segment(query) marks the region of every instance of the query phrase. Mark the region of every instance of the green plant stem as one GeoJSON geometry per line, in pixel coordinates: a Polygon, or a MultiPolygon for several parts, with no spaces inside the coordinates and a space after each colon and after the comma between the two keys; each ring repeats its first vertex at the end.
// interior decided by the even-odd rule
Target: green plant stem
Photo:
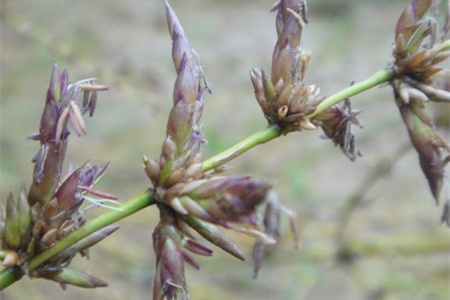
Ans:
{"type": "MultiPolygon", "coordinates": [[[[305,117],[310,119],[329,108],[343,101],[348,98],[365,91],[377,86],[385,82],[389,81],[393,79],[394,75],[393,69],[389,67],[379,71],[375,73],[367,79],[350,86],[324,99],[317,107],[315,111],[305,117]]],[[[439,51],[446,51],[450,49],[450,40],[447,40],[439,44],[437,44],[430,50],[439,51]]]]}
{"type": "MultiPolygon", "coordinates": [[[[28,262],[28,268],[30,272],[35,269],[40,265],[52,257],[71,246],[80,240],[103,228],[128,216],[150,205],[154,204],[153,194],[149,189],[132,198],[123,204],[116,210],[111,210],[99,216],[88,222],[76,230],[66,235],[51,248],[43,252],[36,256],[28,262]]],[[[24,274],[12,268],[5,268],[0,273],[0,290],[2,290],[16,281],[24,274]]]]}
{"type": "Polygon", "coordinates": [[[343,101],[348,98],[370,89],[379,85],[392,79],[394,75],[393,71],[389,68],[386,68],[375,73],[367,79],[350,86],[326,98],[319,104],[314,112],[306,117],[310,119],[329,108],[343,101]]]}
{"type": "Polygon", "coordinates": [[[0,290],[2,290],[21,278],[23,276],[23,272],[17,267],[11,267],[3,269],[0,273],[0,290]]]}
{"type": "Polygon", "coordinates": [[[246,138],[240,142],[220,153],[214,156],[203,162],[203,171],[211,170],[220,166],[230,161],[249,150],[257,145],[265,143],[275,138],[279,137],[282,133],[281,129],[275,125],[271,125],[257,132],[246,138]]]}
{"type": "MultiPolygon", "coordinates": [[[[88,222],[78,229],[72,232],[63,238],[53,247],[41,253],[35,257],[28,263],[28,267],[31,272],[47,260],[84,238],[106,226],[124,218],[154,203],[152,194],[148,189],[140,194],[132,198],[126,202],[117,210],[112,210],[88,222]]],[[[276,125],[271,125],[251,135],[233,146],[203,162],[203,170],[206,171],[216,168],[228,162],[246,152],[257,145],[265,143],[278,137],[283,134],[282,130],[276,125]]],[[[361,82],[351,86],[325,99],[317,108],[315,112],[307,117],[311,118],[330,107],[352,96],[365,91],[391,79],[394,73],[389,69],[384,69],[376,73],[369,78],[361,82]]],[[[2,290],[21,278],[24,272],[17,268],[5,268],[0,273],[0,290],[2,290]]]]}
{"type": "MultiPolygon", "coordinates": [[[[203,170],[205,171],[213,169],[222,165],[228,162],[249,150],[257,145],[265,143],[283,134],[282,130],[277,125],[271,125],[257,132],[231,147],[203,162],[203,170]]],[[[337,93],[323,100],[312,114],[306,116],[306,118],[312,118],[327,109],[350,97],[363,92],[390,80],[393,78],[393,72],[390,68],[386,68],[375,73],[367,79],[344,89],[337,93]]]]}

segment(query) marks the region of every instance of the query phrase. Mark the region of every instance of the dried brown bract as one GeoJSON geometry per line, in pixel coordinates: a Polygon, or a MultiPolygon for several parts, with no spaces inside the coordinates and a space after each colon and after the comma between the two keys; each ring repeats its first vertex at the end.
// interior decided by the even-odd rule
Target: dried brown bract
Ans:
{"type": "Polygon", "coordinates": [[[346,99],[342,105],[336,105],[321,113],[314,118],[321,121],[321,127],[325,134],[325,137],[331,139],[335,145],[340,147],[343,152],[349,159],[353,161],[362,156],[362,151],[356,146],[356,138],[351,129],[351,125],[355,125],[362,128],[357,116],[362,110],[351,109],[350,99],[346,99]]]}
{"type": "MultiPolygon", "coordinates": [[[[265,234],[272,236],[277,243],[281,239],[280,221],[282,212],[288,215],[292,234],[293,233],[294,247],[297,251],[300,247],[300,236],[298,232],[297,217],[297,213],[283,206],[279,201],[278,196],[275,192],[271,192],[267,197],[267,204],[265,208],[263,221],[265,234]]],[[[268,243],[261,238],[256,240],[253,249],[253,262],[254,260],[253,278],[257,278],[263,261],[267,253],[273,249],[273,244],[268,243]]]]}

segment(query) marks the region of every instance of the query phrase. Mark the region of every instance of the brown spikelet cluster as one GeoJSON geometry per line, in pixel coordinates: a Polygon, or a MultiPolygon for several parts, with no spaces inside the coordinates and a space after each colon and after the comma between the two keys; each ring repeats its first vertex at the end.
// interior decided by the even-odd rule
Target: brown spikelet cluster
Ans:
{"type": "MultiPolygon", "coordinates": [[[[262,219],[258,214],[257,208],[266,203],[266,197],[271,187],[268,182],[247,176],[220,176],[221,170],[203,170],[200,154],[200,150],[206,141],[203,135],[201,119],[205,91],[211,92],[211,88],[204,78],[201,66],[188,41],[179,21],[171,7],[166,0],[166,8],[169,31],[172,39],[172,56],[177,74],[173,94],[173,106],[168,119],[167,134],[159,160],[151,160],[144,156],[144,168],[153,185],[154,196],[160,212],[160,221],[153,233],[153,243],[156,260],[156,270],[154,282],[153,299],[187,299],[188,295],[184,273],[184,262],[196,269],[200,268],[193,255],[212,256],[212,251],[198,240],[201,237],[241,260],[246,260],[235,243],[224,233],[220,227],[231,229],[256,237],[259,244],[275,243],[278,236],[266,234],[262,219]]],[[[279,226],[279,221],[271,224],[271,230],[279,226]]]]}
{"type": "Polygon", "coordinates": [[[251,78],[255,91],[256,98],[269,124],[276,124],[286,132],[305,129],[311,130],[317,127],[304,117],[313,112],[323,97],[319,96],[319,89],[313,85],[307,86],[303,82],[311,56],[311,52],[301,48],[302,31],[308,22],[306,1],[284,0],[276,3],[271,10],[277,10],[276,27],[278,39],[273,52],[271,76],[264,70],[255,68],[250,71],[251,78]]]}
{"type": "Polygon", "coordinates": [[[320,125],[325,135],[325,137],[331,139],[335,145],[340,147],[342,151],[350,160],[354,161],[357,157],[361,157],[362,153],[356,144],[356,138],[351,129],[351,125],[355,125],[361,128],[363,128],[356,116],[362,111],[360,110],[351,108],[351,104],[349,99],[346,99],[342,105],[335,105],[316,116],[315,119],[321,121],[320,125]]]}
{"type": "Polygon", "coordinates": [[[106,227],[80,241],[29,273],[27,264],[30,259],[54,245],[60,239],[83,224],[85,220],[79,209],[89,193],[107,199],[114,199],[114,196],[92,189],[93,185],[104,173],[108,164],[90,167],[86,164],[74,171],[69,171],[67,176],[62,177],[62,169],[70,133],[68,126],[69,121],[78,137],[85,134],[86,130],[82,115],[88,112],[92,116],[95,110],[98,91],[106,90],[107,87],[95,84],[92,79],[70,83],[67,71],[59,72],[56,62],[53,69],[38,133],[30,135],[30,139],[40,141],[40,148],[33,160],[34,166],[33,179],[28,194],[24,185],[21,189],[17,200],[10,194],[7,199],[5,208],[0,204],[0,235],[1,249],[7,253],[2,264],[7,267],[18,267],[32,277],[41,277],[59,282],[63,288],[67,284],[90,288],[106,286],[105,282],[86,273],[68,267],[71,260],[76,254],[87,255],[87,249],[119,228],[114,225],[106,227]]]}
{"type": "MultiPolygon", "coordinates": [[[[396,102],[405,125],[408,131],[411,142],[418,154],[421,168],[428,181],[431,192],[437,204],[439,204],[445,179],[445,166],[450,160],[450,146],[439,134],[436,130],[431,116],[427,109],[428,103],[439,102],[450,102],[450,93],[448,89],[448,78],[449,70],[442,64],[450,55],[450,47],[446,41],[448,34],[449,5],[447,0],[447,23],[441,33],[436,18],[439,11],[440,1],[430,0],[412,0],[399,19],[396,28],[394,54],[395,61],[393,65],[394,78],[391,82],[394,92],[396,102]],[[442,44],[436,44],[441,38],[442,44]]],[[[444,207],[443,222],[448,222],[448,209],[444,207]]]]}
{"type": "Polygon", "coordinates": [[[273,54],[271,76],[264,70],[255,68],[249,71],[254,88],[256,98],[269,124],[278,126],[284,134],[292,131],[305,130],[313,130],[321,126],[326,137],[332,139],[335,145],[339,145],[346,156],[353,160],[362,154],[356,145],[355,137],[350,129],[352,124],[360,125],[356,117],[360,110],[351,110],[349,102],[343,106],[334,106],[311,119],[306,116],[314,112],[324,98],[320,93],[320,89],[313,85],[305,85],[304,80],[311,56],[311,52],[303,49],[301,45],[303,29],[308,22],[306,0],[280,0],[271,9],[277,11],[276,22],[276,28],[278,37],[273,54]]]}

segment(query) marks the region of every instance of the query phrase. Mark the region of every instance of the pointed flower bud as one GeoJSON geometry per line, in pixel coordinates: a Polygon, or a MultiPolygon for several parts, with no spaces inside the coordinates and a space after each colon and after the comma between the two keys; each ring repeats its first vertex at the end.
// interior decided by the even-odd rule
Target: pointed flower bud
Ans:
{"type": "Polygon", "coordinates": [[[211,256],[213,252],[211,249],[205,246],[196,240],[191,238],[185,238],[183,241],[183,246],[188,250],[198,255],[205,256],[211,256]]]}
{"type": "Polygon", "coordinates": [[[2,257],[1,256],[3,268],[4,267],[12,267],[14,266],[23,264],[24,260],[24,257],[22,256],[17,252],[13,250],[3,250],[2,257]]]}
{"type": "Polygon", "coordinates": [[[92,167],[86,171],[83,170],[86,164],[76,170],[70,175],[64,181],[55,193],[54,197],[57,199],[58,209],[60,211],[66,211],[66,215],[70,215],[76,211],[82,204],[85,198],[85,194],[89,192],[90,193],[103,198],[112,199],[116,199],[116,197],[108,194],[91,189],[91,188],[104,173],[108,165],[108,162],[98,167],[96,166],[92,167]]]}
{"type": "Polygon", "coordinates": [[[82,203],[83,198],[80,192],[79,185],[80,187],[81,168],[79,168],[70,175],[62,184],[58,189],[55,194],[59,208],[62,210],[76,210],[82,203]]]}
{"type": "Polygon", "coordinates": [[[171,212],[167,208],[161,207],[160,210],[161,214],[161,218],[160,222],[152,234],[154,251],[156,258],[156,267],[153,291],[153,299],[164,299],[165,296],[168,299],[178,299],[178,295],[187,295],[184,271],[184,260],[181,247],[182,243],[182,239],[181,235],[178,231],[173,222],[175,222],[171,212]]]}
{"type": "MultiPolygon", "coordinates": [[[[395,39],[399,43],[400,39],[404,45],[406,49],[396,49],[396,51],[405,50],[409,50],[408,52],[414,51],[411,46],[414,46],[414,49],[417,49],[417,45],[412,45],[417,37],[413,37],[418,33],[420,27],[424,25],[428,21],[432,20],[425,17],[435,0],[412,0],[408,5],[400,17],[396,26],[395,39]]],[[[402,52],[396,52],[399,54],[402,52]]]]}
{"type": "Polygon", "coordinates": [[[418,153],[420,165],[424,174],[428,181],[430,189],[437,204],[439,204],[440,197],[445,178],[445,166],[450,160],[450,146],[440,136],[436,131],[431,121],[431,117],[420,101],[414,100],[407,105],[400,106],[400,112],[409,134],[411,142],[418,153]],[[442,153],[447,153],[446,157],[442,153]]]}
{"type": "Polygon", "coordinates": [[[62,166],[66,151],[69,134],[68,123],[71,122],[76,134],[80,136],[86,134],[86,127],[83,120],[82,115],[88,111],[92,115],[95,108],[97,97],[97,91],[107,90],[107,87],[95,85],[93,79],[84,80],[73,83],[69,83],[69,78],[66,70],[60,73],[56,62],[53,67],[45,105],[40,124],[39,133],[31,135],[30,138],[40,141],[41,147],[38,153],[33,160],[35,164],[33,181],[28,198],[30,206],[39,201],[43,206],[50,201],[58,185],[62,171],[62,166]],[[78,96],[83,92],[83,101],[79,101],[78,96]]]}
{"type": "Polygon", "coordinates": [[[183,220],[191,227],[206,239],[215,245],[239,259],[245,261],[245,258],[238,248],[236,244],[222,231],[216,226],[200,220],[200,219],[188,215],[188,216],[183,217],[183,220]]]}
{"type": "Polygon", "coordinates": [[[57,267],[45,267],[43,268],[32,272],[33,275],[55,281],[60,283],[63,288],[68,284],[84,288],[89,288],[106,287],[108,283],[91,275],[87,273],[68,267],[61,268],[57,267]]]}
{"type": "MultiPolygon", "coordinates": [[[[294,248],[297,250],[300,246],[300,240],[298,232],[296,219],[297,217],[296,213],[280,204],[277,193],[273,192],[270,192],[267,197],[266,205],[264,215],[264,233],[268,236],[274,239],[277,244],[281,237],[280,228],[280,220],[281,212],[285,212],[288,216],[294,241],[294,248]]],[[[259,273],[263,261],[267,253],[273,246],[272,244],[265,242],[261,237],[255,241],[253,249],[253,262],[254,260],[253,278],[256,279],[259,273]]]]}
{"type": "MultiPolygon", "coordinates": [[[[241,177],[231,177],[226,177],[206,180],[202,180],[200,185],[191,191],[183,190],[184,195],[195,200],[208,214],[220,222],[242,222],[250,224],[256,223],[255,216],[256,208],[263,202],[270,187],[268,183],[264,181],[251,178],[247,176],[241,177]]],[[[187,198],[181,198],[181,203],[185,202],[187,198]]]]}
{"type": "Polygon", "coordinates": [[[20,215],[18,214],[16,202],[11,192],[8,195],[6,206],[5,227],[5,239],[8,249],[18,249],[21,245],[20,222],[20,215]]]}
{"type": "MultiPolygon", "coordinates": [[[[412,80],[427,84],[431,84],[429,79],[444,68],[438,65],[450,56],[450,49],[443,44],[434,46],[439,36],[437,20],[434,18],[439,12],[439,7],[435,0],[412,0],[398,20],[395,37],[396,41],[393,54],[395,59],[393,67],[396,74],[396,79],[400,79],[400,77],[410,77],[412,80]]],[[[445,32],[441,36],[445,38],[445,32]]],[[[450,14],[449,9],[446,14],[450,14]]]]}
{"type": "Polygon", "coordinates": [[[64,141],[57,144],[51,143],[43,144],[40,149],[34,160],[35,165],[34,169],[33,182],[29,191],[28,199],[30,206],[37,202],[44,204],[50,201],[58,185],[61,173],[67,141],[64,141]]]}
{"type": "Polygon", "coordinates": [[[83,239],[74,244],[70,247],[63,251],[58,254],[55,260],[63,259],[65,258],[74,256],[78,252],[80,252],[89,248],[98,243],[119,229],[120,225],[110,225],[103,228],[83,239]]]}
{"type": "Polygon", "coordinates": [[[146,174],[152,182],[157,182],[159,178],[160,170],[159,164],[154,160],[149,159],[147,156],[143,155],[143,166],[146,173],[146,174]]]}
{"type": "MultiPolygon", "coordinates": [[[[210,90],[209,84],[205,81],[201,67],[190,45],[178,19],[173,10],[167,1],[165,1],[167,19],[169,30],[172,40],[172,56],[177,74],[173,92],[173,106],[169,116],[167,127],[167,136],[163,146],[158,169],[149,159],[144,163],[146,172],[152,182],[154,187],[162,187],[167,188],[175,184],[179,181],[184,181],[189,180],[192,176],[201,177],[198,173],[194,174],[187,174],[185,171],[195,160],[202,144],[206,142],[202,132],[201,121],[203,106],[204,89],[210,90]]],[[[163,198],[163,195],[161,195],[155,198],[163,198]]]]}
{"type": "Polygon", "coordinates": [[[164,144],[163,153],[166,159],[170,156],[175,156],[181,152],[183,148],[185,143],[187,142],[186,137],[192,132],[192,128],[190,128],[189,124],[191,120],[192,114],[188,105],[185,98],[181,96],[181,98],[177,100],[169,115],[169,120],[167,126],[167,133],[169,141],[173,142],[173,146],[164,144]]]}

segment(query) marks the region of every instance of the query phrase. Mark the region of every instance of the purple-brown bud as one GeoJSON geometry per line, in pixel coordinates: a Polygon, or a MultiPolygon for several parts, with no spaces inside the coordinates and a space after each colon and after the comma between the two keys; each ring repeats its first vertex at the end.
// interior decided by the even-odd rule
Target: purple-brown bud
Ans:
{"type": "MultiPolygon", "coordinates": [[[[208,84],[204,79],[201,67],[193,54],[194,52],[189,43],[178,19],[173,10],[167,1],[165,0],[167,20],[170,34],[173,42],[172,49],[172,56],[177,74],[173,92],[173,106],[169,116],[167,127],[167,136],[163,146],[158,168],[147,159],[148,163],[144,161],[146,172],[155,187],[162,187],[167,188],[181,181],[190,180],[190,176],[183,171],[192,164],[196,158],[202,144],[206,142],[202,132],[201,124],[204,90],[210,88],[208,84]]],[[[199,175],[195,173],[195,178],[199,175]]],[[[161,194],[159,198],[164,198],[161,194]]]]}
{"type": "Polygon", "coordinates": [[[84,253],[82,252],[98,243],[113,233],[121,227],[114,224],[105,227],[95,232],[87,237],[82,239],[65,250],[59,253],[53,260],[57,260],[66,258],[74,256],[78,252],[84,253]]]}
{"type": "Polygon", "coordinates": [[[357,157],[361,157],[362,153],[356,144],[356,138],[351,129],[351,125],[355,125],[362,128],[357,117],[361,110],[353,109],[351,107],[349,98],[341,105],[336,105],[317,115],[315,119],[321,121],[321,127],[325,134],[325,137],[331,139],[335,145],[340,147],[343,152],[350,160],[354,161],[357,157]]]}
{"type": "MultiPolygon", "coordinates": [[[[197,203],[210,216],[217,220],[215,223],[228,222],[241,222],[249,224],[255,224],[256,222],[254,214],[257,208],[265,199],[266,195],[270,188],[270,184],[264,181],[251,178],[247,176],[241,177],[235,177],[231,176],[227,177],[196,181],[187,184],[180,190],[180,195],[190,197],[188,198],[184,197],[180,198],[182,204],[185,204],[185,208],[189,211],[191,207],[189,198],[194,199],[194,204],[197,203]]],[[[212,221],[208,218],[205,218],[206,221],[212,221]]]]}
{"type": "Polygon", "coordinates": [[[18,249],[26,247],[30,239],[31,211],[26,198],[27,193],[24,185],[22,185],[17,201],[10,192],[7,198],[5,214],[3,216],[3,206],[0,212],[2,214],[0,223],[2,223],[1,228],[2,226],[0,237],[1,237],[0,246],[4,245],[5,249],[20,250],[18,249]]]}
{"type": "MultiPolygon", "coordinates": [[[[106,163],[98,167],[94,166],[86,171],[83,171],[84,166],[83,166],[76,170],[69,176],[68,176],[55,193],[54,197],[57,199],[58,209],[62,211],[66,210],[68,215],[72,214],[74,212],[79,208],[82,203],[84,199],[84,194],[91,191],[90,187],[103,175],[106,170],[108,163],[106,163]]],[[[103,194],[106,196],[103,198],[111,198],[110,195],[103,194]]]]}
{"type": "Polygon", "coordinates": [[[239,259],[245,261],[245,258],[238,248],[236,244],[222,231],[216,226],[189,215],[182,217],[185,222],[202,236],[209,241],[215,245],[239,259]]]}
{"type": "Polygon", "coordinates": [[[17,266],[31,277],[42,277],[59,282],[63,288],[68,284],[89,288],[106,286],[105,282],[90,275],[67,267],[76,253],[87,255],[86,249],[98,242],[118,228],[116,227],[106,227],[80,241],[68,249],[51,258],[30,273],[27,264],[37,255],[50,248],[68,233],[80,227],[86,220],[78,210],[84,199],[104,206],[101,200],[88,198],[87,193],[106,199],[116,199],[115,196],[92,189],[93,184],[100,178],[105,171],[107,164],[86,170],[82,167],[73,172],[61,183],[63,165],[70,132],[68,125],[69,121],[77,135],[87,134],[82,115],[89,112],[92,117],[97,102],[96,93],[107,89],[108,87],[94,84],[93,79],[70,83],[67,71],[59,72],[56,62],[53,67],[38,133],[30,135],[29,139],[40,141],[40,149],[32,160],[34,167],[32,182],[28,195],[26,189],[23,185],[16,202],[11,194],[7,197],[5,213],[3,213],[3,205],[0,205],[0,246],[4,253],[3,264],[8,267],[17,266]],[[82,102],[77,97],[83,92],[82,102]]]}
{"type": "Polygon", "coordinates": [[[30,188],[28,199],[30,206],[37,202],[44,205],[50,201],[58,186],[62,170],[62,166],[65,156],[69,134],[68,123],[70,120],[76,134],[80,136],[86,133],[86,129],[83,119],[81,115],[89,111],[92,116],[95,109],[96,97],[97,91],[102,91],[108,88],[104,86],[95,85],[91,79],[81,81],[73,83],[69,83],[68,73],[65,69],[61,74],[58,69],[56,62],[53,67],[45,104],[40,123],[39,133],[30,135],[29,138],[35,140],[39,140],[41,144],[39,152],[33,159],[35,165],[34,169],[33,182],[30,188]],[[81,92],[83,92],[83,98],[82,103],[77,99],[81,92]]]}
{"type": "Polygon", "coordinates": [[[62,210],[66,210],[75,211],[81,205],[83,200],[80,188],[81,167],[79,168],[70,175],[62,184],[58,189],[55,194],[59,208],[62,210]]]}
{"type": "Polygon", "coordinates": [[[153,246],[156,259],[156,267],[153,291],[153,299],[155,300],[167,298],[168,299],[175,299],[179,296],[187,295],[184,271],[184,260],[182,250],[182,237],[178,230],[174,225],[175,220],[174,219],[171,212],[166,208],[160,206],[161,218],[160,222],[152,234],[153,240],[153,246]]]}

